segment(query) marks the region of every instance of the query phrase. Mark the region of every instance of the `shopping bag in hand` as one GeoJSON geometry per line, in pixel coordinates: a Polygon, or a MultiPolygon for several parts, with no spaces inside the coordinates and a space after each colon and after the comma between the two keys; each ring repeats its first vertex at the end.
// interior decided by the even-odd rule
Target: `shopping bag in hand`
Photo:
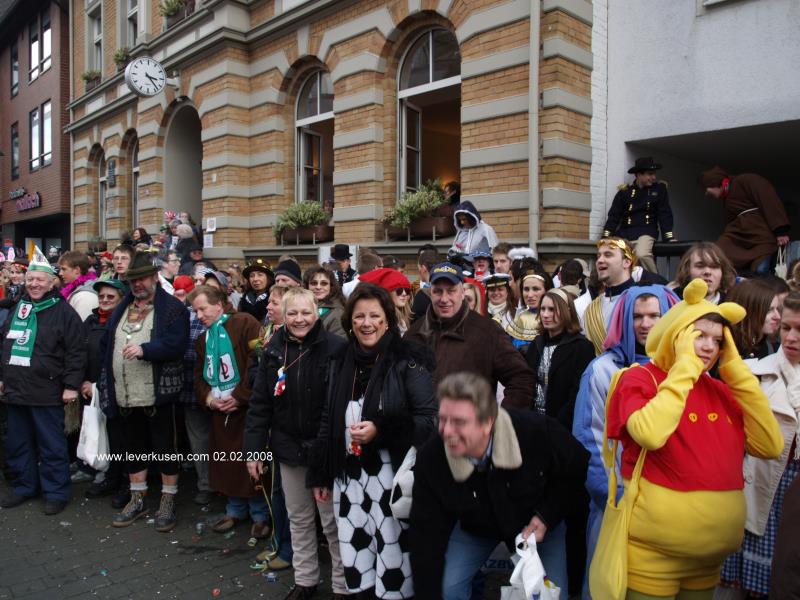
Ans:
{"type": "Polygon", "coordinates": [[[501,588],[501,600],[559,600],[560,594],[560,589],[547,579],[542,562],[537,552],[535,539],[532,533],[526,542],[520,533],[515,540],[518,561],[508,583],[512,585],[501,588]]]}
{"type": "Polygon", "coordinates": [[[96,385],[92,385],[92,399],[90,404],[84,408],[79,441],[77,449],[77,457],[81,459],[89,466],[100,471],[105,471],[108,467],[109,463],[108,459],[109,447],[105,415],[99,407],[99,396],[96,385]]]}

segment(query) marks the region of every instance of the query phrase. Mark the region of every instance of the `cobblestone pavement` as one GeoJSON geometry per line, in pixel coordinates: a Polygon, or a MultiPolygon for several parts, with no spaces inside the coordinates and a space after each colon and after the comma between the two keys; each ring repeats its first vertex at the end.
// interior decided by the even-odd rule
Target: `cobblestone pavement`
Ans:
{"type": "MultiPolygon", "coordinates": [[[[255,549],[248,546],[249,527],[242,523],[231,538],[207,530],[201,535],[196,534],[196,523],[224,510],[224,500],[218,496],[206,512],[192,502],[193,483],[185,476],[178,500],[178,527],[171,533],[158,533],[143,517],[128,528],[113,528],[110,524],[115,511],[107,498],[88,500],[82,496],[88,484],[73,485],[73,501],[60,515],[46,517],[42,512],[42,501],[37,499],[12,509],[0,509],[0,600],[13,599],[59,600],[69,598],[158,599],[253,598],[282,599],[293,582],[292,570],[277,572],[277,582],[271,583],[261,574],[250,569],[253,558],[266,545],[262,540],[255,549]]],[[[157,508],[160,486],[151,481],[149,501],[150,518],[157,508]]],[[[324,582],[315,598],[330,598],[329,582],[324,582]]],[[[322,573],[330,573],[329,560],[325,555],[322,573]]],[[[5,493],[9,487],[3,481],[0,492],[5,493]]]]}
{"type": "MultiPolygon", "coordinates": [[[[206,529],[201,536],[196,533],[196,524],[224,511],[224,499],[217,497],[206,512],[192,502],[193,483],[184,472],[177,503],[178,525],[172,533],[158,533],[148,521],[158,507],[159,486],[151,480],[148,501],[150,513],[127,528],[113,528],[110,524],[115,511],[107,498],[88,500],[82,496],[89,484],[73,485],[74,500],[57,516],[44,516],[40,498],[11,509],[0,509],[0,600],[59,600],[71,598],[185,600],[238,598],[245,599],[283,599],[293,582],[293,570],[278,571],[276,583],[268,582],[263,574],[250,569],[254,556],[266,546],[262,540],[255,548],[248,547],[249,527],[242,523],[229,538],[206,529]]],[[[507,579],[508,573],[493,572],[487,578],[484,599],[499,598],[499,585],[507,579]]],[[[330,569],[327,551],[321,552],[323,580],[315,599],[331,598],[329,578],[330,569]]],[[[8,486],[0,480],[0,493],[6,493],[8,486]]]]}

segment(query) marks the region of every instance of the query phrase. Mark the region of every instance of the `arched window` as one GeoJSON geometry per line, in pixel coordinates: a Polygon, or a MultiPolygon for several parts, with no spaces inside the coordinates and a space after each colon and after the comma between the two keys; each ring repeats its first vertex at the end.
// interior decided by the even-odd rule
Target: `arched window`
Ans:
{"type": "Polygon", "coordinates": [[[106,200],[107,190],[107,164],[104,155],[100,155],[98,164],[98,236],[101,240],[105,240],[107,235],[107,204],[106,200]]]}
{"type": "Polygon", "coordinates": [[[333,135],[334,131],[333,88],[329,73],[322,71],[317,71],[309,76],[301,88],[297,101],[296,122],[296,148],[297,200],[302,201],[312,201],[321,202],[326,210],[333,210],[333,135]]]}
{"type": "Polygon", "coordinates": [[[443,184],[459,179],[460,172],[460,159],[461,57],[457,40],[451,32],[445,29],[438,28],[427,31],[418,37],[409,48],[402,61],[398,84],[398,92],[401,142],[399,146],[399,193],[414,191],[425,181],[439,178],[443,184]]]}
{"type": "Polygon", "coordinates": [[[139,196],[139,161],[138,156],[139,144],[137,138],[131,145],[129,161],[131,168],[130,177],[129,179],[130,183],[131,227],[135,228],[139,226],[139,210],[138,206],[139,196]]]}

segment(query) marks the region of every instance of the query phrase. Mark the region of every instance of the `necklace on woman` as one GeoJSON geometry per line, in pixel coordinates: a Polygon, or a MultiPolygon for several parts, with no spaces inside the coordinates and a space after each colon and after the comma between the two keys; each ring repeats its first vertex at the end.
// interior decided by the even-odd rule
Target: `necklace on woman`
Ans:
{"type": "Polygon", "coordinates": [[[310,349],[307,349],[302,352],[289,364],[285,364],[285,358],[287,355],[288,349],[288,345],[285,345],[284,358],[284,365],[279,368],[277,372],[278,378],[274,387],[273,395],[277,397],[283,394],[285,390],[286,380],[286,372],[304,356],[310,349]]]}
{"type": "MultiPolygon", "coordinates": [[[[366,400],[367,393],[371,382],[371,377],[368,381],[363,393],[361,396],[362,402],[359,406],[359,411],[356,418],[354,404],[359,404],[354,399],[355,393],[355,389],[358,373],[357,367],[354,372],[351,394],[351,400],[349,408],[351,418],[353,424],[360,422],[363,411],[363,405],[366,400]]],[[[362,449],[361,444],[352,439],[352,433],[350,448],[352,452],[356,457],[360,457],[362,453],[362,449]]],[[[377,364],[380,358],[380,355],[378,355],[373,365],[377,364]]]]}

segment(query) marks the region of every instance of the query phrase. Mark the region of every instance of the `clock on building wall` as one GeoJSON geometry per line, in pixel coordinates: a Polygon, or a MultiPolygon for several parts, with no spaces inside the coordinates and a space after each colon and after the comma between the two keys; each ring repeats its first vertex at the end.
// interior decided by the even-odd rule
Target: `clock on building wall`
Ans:
{"type": "Polygon", "coordinates": [[[140,96],[154,96],[160,93],[164,88],[167,83],[167,78],[166,73],[161,63],[150,57],[138,57],[130,62],[125,69],[125,81],[130,90],[134,93],[140,96]]]}

